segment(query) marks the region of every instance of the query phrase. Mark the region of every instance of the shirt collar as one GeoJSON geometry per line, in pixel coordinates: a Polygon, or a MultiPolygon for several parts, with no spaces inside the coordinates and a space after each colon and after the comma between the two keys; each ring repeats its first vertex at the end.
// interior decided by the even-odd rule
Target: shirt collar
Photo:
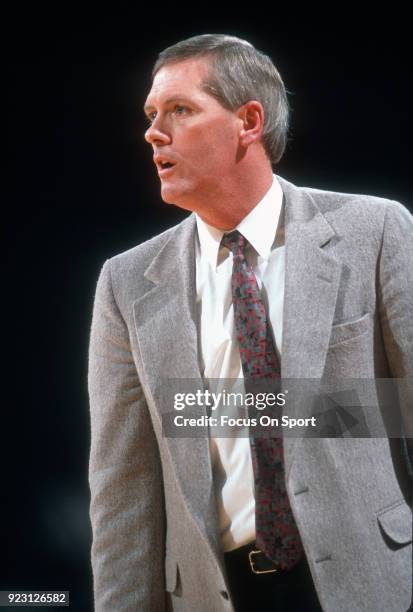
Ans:
{"type": "MultiPolygon", "coordinates": [[[[273,181],[271,186],[260,202],[251,210],[247,216],[243,218],[236,228],[248,241],[259,255],[266,260],[269,257],[275,237],[282,206],[283,193],[280,185],[275,175],[273,173],[273,181]]],[[[219,248],[223,236],[225,232],[206,223],[195,213],[197,226],[201,256],[206,258],[215,269],[217,265],[219,248]]]]}

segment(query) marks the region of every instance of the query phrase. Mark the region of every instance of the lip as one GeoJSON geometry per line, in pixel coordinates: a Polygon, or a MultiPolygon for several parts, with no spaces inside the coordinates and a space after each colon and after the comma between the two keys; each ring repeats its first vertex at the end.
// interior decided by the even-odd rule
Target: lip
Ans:
{"type": "Polygon", "coordinates": [[[171,166],[173,167],[163,168],[162,168],[158,166],[158,174],[160,177],[169,176],[169,174],[171,174],[175,168],[176,165],[171,166]]]}

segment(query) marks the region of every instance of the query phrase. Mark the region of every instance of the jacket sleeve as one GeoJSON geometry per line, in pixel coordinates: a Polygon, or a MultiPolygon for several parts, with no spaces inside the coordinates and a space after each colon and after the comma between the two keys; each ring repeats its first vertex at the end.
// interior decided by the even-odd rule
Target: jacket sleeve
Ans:
{"type": "Polygon", "coordinates": [[[95,607],[96,612],[162,612],[165,608],[164,563],[164,512],[162,478],[157,444],[150,417],[131,351],[128,328],[115,300],[111,281],[110,260],[106,260],[97,283],[90,336],[88,382],[91,426],[91,444],[89,466],[89,482],[91,495],[90,514],[93,538],[91,552],[95,607]]]}
{"type": "Polygon", "coordinates": [[[397,202],[392,202],[387,209],[384,224],[379,273],[380,277],[380,312],[383,336],[390,372],[393,377],[400,379],[399,393],[404,435],[404,446],[408,468],[413,478],[413,316],[413,217],[406,208],[397,202]]]}

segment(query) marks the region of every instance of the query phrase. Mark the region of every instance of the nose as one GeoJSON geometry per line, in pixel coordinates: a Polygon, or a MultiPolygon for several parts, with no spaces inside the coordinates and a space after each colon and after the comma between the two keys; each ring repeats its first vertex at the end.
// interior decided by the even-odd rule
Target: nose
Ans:
{"type": "Polygon", "coordinates": [[[164,128],[158,120],[158,117],[154,120],[146,131],[144,136],[146,141],[150,144],[168,144],[171,142],[171,138],[164,128]]]}

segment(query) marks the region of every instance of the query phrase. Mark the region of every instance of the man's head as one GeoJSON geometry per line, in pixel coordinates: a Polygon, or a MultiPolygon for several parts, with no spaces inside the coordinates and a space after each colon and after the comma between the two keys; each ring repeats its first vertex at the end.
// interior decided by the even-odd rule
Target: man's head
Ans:
{"type": "Polygon", "coordinates": [[[239,189],[248,196],[243,208],[250,208],[259,201],[264,181],[268,190],[268,178],[271,174],[271,165],[279,161],[285,149],[288,127],[288,104],[284,85],[278,72],[269,57],[256,50],[250,43],[232,36],[207,34],[184,40],[161,52],[153,70],[153,84],[145,105],[145,112],[151,124],[145,135],[146,140],[152,145],[160,177],[163,200],[196,211],[208,221],[207,209],[216,202],[230,206],[226,196],[238,201],[238,207],[242,211],[242,201],[235,192],[239,189]],[[172,163],[172,169],[162,169],[164,161],[172,163]]]}

